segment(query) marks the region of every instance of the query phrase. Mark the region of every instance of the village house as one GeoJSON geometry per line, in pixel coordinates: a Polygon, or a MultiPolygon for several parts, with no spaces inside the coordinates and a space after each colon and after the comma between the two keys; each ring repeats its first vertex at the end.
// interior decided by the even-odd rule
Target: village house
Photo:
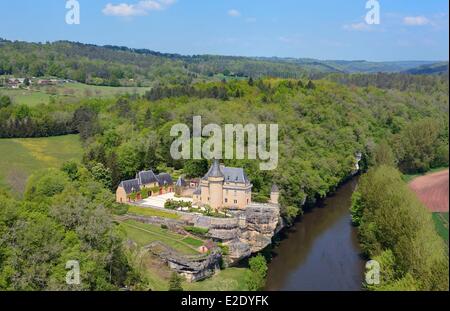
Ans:
{"type": "Polygon", "coordinates": [[[149,196],[154,196],[161,195],[167,193],[173,192],[174,188],[173,181],[170,175],[166,173],[162,173],[157,175],[151,170],[146,171],[142,171],[138,172],[135,179],[127,180],[121,182],[118,187],[116,191],[116,202],[121,203],[125,203],[143,199],[142,198],[142,191],[145,189],[149,196]]]}

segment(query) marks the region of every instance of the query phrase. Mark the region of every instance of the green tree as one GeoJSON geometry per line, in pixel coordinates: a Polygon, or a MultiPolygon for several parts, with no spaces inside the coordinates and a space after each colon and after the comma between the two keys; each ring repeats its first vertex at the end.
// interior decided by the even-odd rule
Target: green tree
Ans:
{"type": "Polygon", "coordinates": [[[64,190],[68,183],[68,179],[66,175],[62,172],[58,170],[54,169],[46,169],[48,170],[39,171],[30,176],[29,180],[27,182],[24,194],[24,196],[27,200],[31,200],[36,198],[44,197],[48,198],[60,193],[64,190]]]}
{"type": "Polygon", "coordinates": [[[169,282],[169,286],[168,290],[171,291],[183,291],[182,284],[182,279],[177,272],[173,272],[171,275],[169,282]]]}
{"type": "Polygon", "coordinates": [[[430,169],[432,163],[436,156],[436,151],[439,144],[438,139],[440,130],[439,125],[435,120],[429,119],[425,119],[413,123],[407,126],[400,134],[398,138],[399,167],[405,172],[411,173],[420,172],[425,172],[430,169]]]}
{"type": "Polygon", "coordinates": [[[396,161],[395,156],[391,148],[387,142],[383,141],[382,142],[378,144],[375,148],[373,155],[374,161],[376,166],[385,165],[395,167],[396,165],[396,161]]]}
{"type": "Polygon", "coordinates": [[[208,166],[208,162],[205,158],[201,160],[187,160],[183,168],[183,173],[189,178],[199,177],[203,177],[207,172],[209,167],[208,166]]]}
{"type": "Polygon", "coordinates": [[[0,96],[0,109],[3,108],[5,108],[11,105],[12,103],[11,98],[9,96],[3,95],[4,96],[0,96]]]}
{"type": "Polygon", "coordinates": [[[266,260],[260,253],[256,256],[249,259],[249,271],[247,272],[246,281],[248,290],[253,291],[259,291],[264,289],[266,278],[268,268],[266,260]]]}
{"type": "Polygon", "coordinates": [[[103,186],[109,189],[113,188],[112,187],[112,178],[110,169],[106,167],[101,163],[96,163],[91,166],[90,171],[96,181],[100,182],[103,186]]]}

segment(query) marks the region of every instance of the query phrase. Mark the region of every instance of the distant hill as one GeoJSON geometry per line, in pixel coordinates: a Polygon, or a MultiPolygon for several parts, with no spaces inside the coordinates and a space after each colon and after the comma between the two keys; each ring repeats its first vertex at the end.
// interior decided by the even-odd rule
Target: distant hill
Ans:
{"type": "Polygon", "coordinates": [[[265,77],[296,78],[314,78],[333,73],[396,73],[411,70],[430,70],[438,65],[432,62],[413,61],[407,62],[384,62],[321,60],[302,58],[280,58],[203,55],[186,56],[178,54],[162,53],[146,49],[133,49],[125,47],[107,45],[101,46],[65,41],[58,41],[51,43],[30,43],[0,39],[0,75],[41,77],[42,76],[53,76],[95,85],[122,86],[150,86],[156,83],[166,83],[170,84],[189,83],[194,81],[230,78],[265,77]]]}
{"type": "Polygon", "coordinates": [[[434,75],[439,74],[448,75],[449,73],[449,63],[447,62],[441,62],[439,63],[427,64],[416,67],[405,71],[405,73],[409,74],[420,75],[434,75]]]}

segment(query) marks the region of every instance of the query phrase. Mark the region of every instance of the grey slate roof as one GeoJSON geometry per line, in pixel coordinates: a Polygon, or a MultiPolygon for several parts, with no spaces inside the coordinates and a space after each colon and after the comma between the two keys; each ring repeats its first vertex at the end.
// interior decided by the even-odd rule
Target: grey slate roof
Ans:
{"type": "Polygon", "coordinates": [[[224,182],[243,183],[247,184],[251,183],[245,173],[243,168],[239,168],[227,167],[220,165],[218,160],[215,160],[208,172],[203,178],[205,181],[209,177],[224,177],[224,182]]]}
{"type": "Polygon", "coordinates": [[[224,177],[224,175],[221,169],[219,160],[214,160],[213,164],[207,174],[209,178],[210,177],[224,177]]]}
{"type": "Polygon", "coordinates": [[[135,179],[127,180],[121,182],[118,186],[123,188],[127,194],[131,194],[132,192],[141,190],[141,186],[152,183],[157,182],[159,186],[173,185],[173,181],[170,175],[166,173],[162,173],[156,176],[151,170],[149,171],[142,171],[137,174],[135,179]]]}
{"type": "Polygon", "coordinates": [[[142,171],[137,174],[136,178],[139,179],[140,183],[143,185],[159,182],[156,176],[153,172],[154,171],[148,170],[150,171],[142,171]]]}
{"type": "Polygon", "coordinates": [[[119,186],[119,187],[123,187],[125,191],[127,194],[131,194],[132,192],[136,192],[141,190],[140,186],[139,181],[138,179],[134,179],[130,180],[122,181],[119,186]]]}
{"type": "Polygon", "coordinates": [[[223,170],[225,183],[226,182],[243,183],[247,184],[249,181],[243,169],[243,168],[224,167],[223,170]]]}
{"type": "Polygon", "coordinates": [[[195,195],[201,195],[201,188],[199,187],[192,193],[195,195]]]}
{"type": "Polygon", "coordinates": [[[186,181],[181,177],[180,176],[175,185],[175,186],[180,187],[186,187],[187,185],[186,181]]]}
{"type": "Polygon", "coordinates": [[[173,181],[170,175],[166,173],[162,173],[156,176],[158,180],[160,186],[168,185],[172,185],[173,183],[173,181]]]}
{"type": "Polygon", "coordinates": [[[279,189],[277,185],[275,184],[273,184],[271,190],[271,192],[279,192],[279,189]]]}

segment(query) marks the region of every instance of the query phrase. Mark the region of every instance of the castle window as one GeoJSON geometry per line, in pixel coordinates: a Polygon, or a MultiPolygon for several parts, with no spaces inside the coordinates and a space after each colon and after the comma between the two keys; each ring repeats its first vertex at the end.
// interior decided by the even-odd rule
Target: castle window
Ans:
{"type": "Polygon", "coordinates": [[[237,204],[239,202],[236,200],[234,200],[234,204],[237,204]]]}
{"type": "Polygon", "coordinates": [[[225,203],[228,203],[228,199],[226,197],[225,199],[225,203]]]}

